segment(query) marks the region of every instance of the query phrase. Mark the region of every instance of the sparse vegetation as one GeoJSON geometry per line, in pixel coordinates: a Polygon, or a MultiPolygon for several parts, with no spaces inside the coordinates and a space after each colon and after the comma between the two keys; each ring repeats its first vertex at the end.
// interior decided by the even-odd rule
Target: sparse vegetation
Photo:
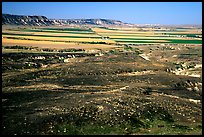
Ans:
{"type": "MultiPolygon", "coordinates": [[[[149,44],[150,41],[144,41],[144,45],[139,44],[146,38],[136,41],[132,44],[119,42],[117,44],[111,39],[138,37],[135,32],[139,31],[145,38],[149,35],[147,29],[135,30],[125,30],[105,28],[94,28],[90,29],[80,28],[37,28],[27,29],[17,28],[16,31],[11,30],[7,30],[3,33],[2,62],[2,133],[12,135],[16,134],[21,135],[35,134],[40,135],[181,135],[194,134],[198,135],[202,134],[202,106],[201,102],[202,96],[202,81],[201,77],[202,67],[202,47],[199,45],[159,45],[164,42],[158,40],[159,44],[149,44]],[[67,43],[67,48],[55,48],[41,47],[38,45],[33,46],[16,44],[9,47],[11,43],[3,44],[7,39],[12,40],[19,40],[38,41],[40,45],[43,41],[67,43]],[[56,34],[61,32],[60,36],[66,33],[77,33],[81,35],[87,35],[84,33],[91,33],[105,39],[96,41],[91,38],[87,41],[79,40],[72,42],[71,36],[60,41],[56,34]],[[37,37],[37,33],[45,33],[47,38],[53,33],[52,39],[35,39],[32,37],[27,37],[27,32],[32,32],[37,37]],[[111,46],[108,49],[98,48],[95,44],[102,46],[111,46]],[[86,49],[87,44],[92,44],[92,48],[86,49]],[[13,32],[22,33],[21,37],[13,32]],[[127,33],[133,36],[123,36],[127,33]],[[14,36],[6,36],[8,33],[14,36]],[[71,41],[74,45],[68,45],[71,41]],[[196,77],[190,74],[195,73],[196,77]],[[185,71],[185,75],[180,74],[185,71]]],[[[178,43],[186,41],[182,38],[177,41],[178,43]]],[[[168,43],[175,43],[170,38],[168,43]]],[[[159,33],[163,33],[160,29],[159,33]]]]}

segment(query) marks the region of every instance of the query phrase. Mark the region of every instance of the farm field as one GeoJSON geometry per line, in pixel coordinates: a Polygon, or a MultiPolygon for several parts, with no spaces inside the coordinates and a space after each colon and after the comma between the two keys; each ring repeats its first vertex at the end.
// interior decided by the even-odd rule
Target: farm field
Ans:
{"type": "Polygon", "coordinates": [[[200,29],[182,29],[168,30],[162,29],[158,31],[158,29],[151,29],[153,28],[145,29],[138,28],[132,29],[122,28],[124,29],[116,28],[113,29],[104,27],[105,28],[92,28],[21,28],[3,29],[2,34],[2,41],[5,46],[5,44],[14,45],[18,43],[18,42],[22,44],[25,40],[26,45],[28,40],[29,42],[38,41],[39,44],[43,43],[45,45],[44,41],[53,43],[58,42],[65,44],[70,43],[84,44],[105,44],[110,45],[119,44],[117,45],[124,44],[202,44],[202,33],[200,29]],[[11,40],[15,40],[14,44],[11,40]]]}
{"type": "Polygon", "coordinates": [[[202,135],[202,30],[194,28],[170,28],[147,28],[85,27],[81,28],[77,27],[73,28],[69,27],[14,27],[12,28],[3,26],[2,33],[2,134],[9,135],[202,135]]]}

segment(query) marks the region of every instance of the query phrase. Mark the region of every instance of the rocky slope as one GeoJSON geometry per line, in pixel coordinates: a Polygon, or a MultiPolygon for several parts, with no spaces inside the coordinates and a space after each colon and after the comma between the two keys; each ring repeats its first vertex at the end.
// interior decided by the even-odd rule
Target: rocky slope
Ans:
{"type": "Polygon", "coordinates": [[[2,25],[23,25],[38,26],[42,26],[59,25],[77,24],[80,25],[127,25],[127,23],[123,23],[123,22],[117,20],[101,19],[48,19],[47,17],[43,16],[28,16],[16,15],[6,14],[2,14],[2,25]]]}
{"type": "Polygon", "coordinates": [[[44,16],[26,16],[14,15],[6,14],[2,14],[2,25],[25,25],[40,26],[44,25],[48,26],[53,24],[53,22],[48,19],[44,16]]]}

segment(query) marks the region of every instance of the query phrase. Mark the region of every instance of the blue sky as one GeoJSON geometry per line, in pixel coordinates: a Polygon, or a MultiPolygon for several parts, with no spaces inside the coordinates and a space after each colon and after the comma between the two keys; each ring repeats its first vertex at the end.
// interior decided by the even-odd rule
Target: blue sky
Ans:
{"type": "Polygon", "coordinates": [[[129,23],[142,24],[202,24],[202,2],[2,2],[2,13],[14,14],[19,15],[43,15],[49,18],[66,19],[96,18],[114,19],[129,23]]]}

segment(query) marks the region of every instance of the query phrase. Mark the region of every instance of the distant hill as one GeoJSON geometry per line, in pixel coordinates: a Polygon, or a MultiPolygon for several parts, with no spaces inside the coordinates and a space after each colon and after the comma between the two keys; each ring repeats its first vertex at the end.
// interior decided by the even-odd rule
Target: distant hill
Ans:
{"type": "Polygon", "coordinates": [[[2,14],[2,25],[28,25],[37,26],[41,26],[45,25],[48,26],[53,24],[54,23],[47,18],[48,17],[42,16],[28,16],[14,15],[6,14],[2,14]]]}
{"type": "Polygon", "coordinates": [[[76,24],[81,25],[116,25],[128,25],[128,23],[123,23],[122,21],[106,19],[48,19],[47,17],[43,16],[30,16],[16,15],[6,14],[2,14],[2,25],[21,25],[38,26],[43,26],[60,25],[76,24]]]}

